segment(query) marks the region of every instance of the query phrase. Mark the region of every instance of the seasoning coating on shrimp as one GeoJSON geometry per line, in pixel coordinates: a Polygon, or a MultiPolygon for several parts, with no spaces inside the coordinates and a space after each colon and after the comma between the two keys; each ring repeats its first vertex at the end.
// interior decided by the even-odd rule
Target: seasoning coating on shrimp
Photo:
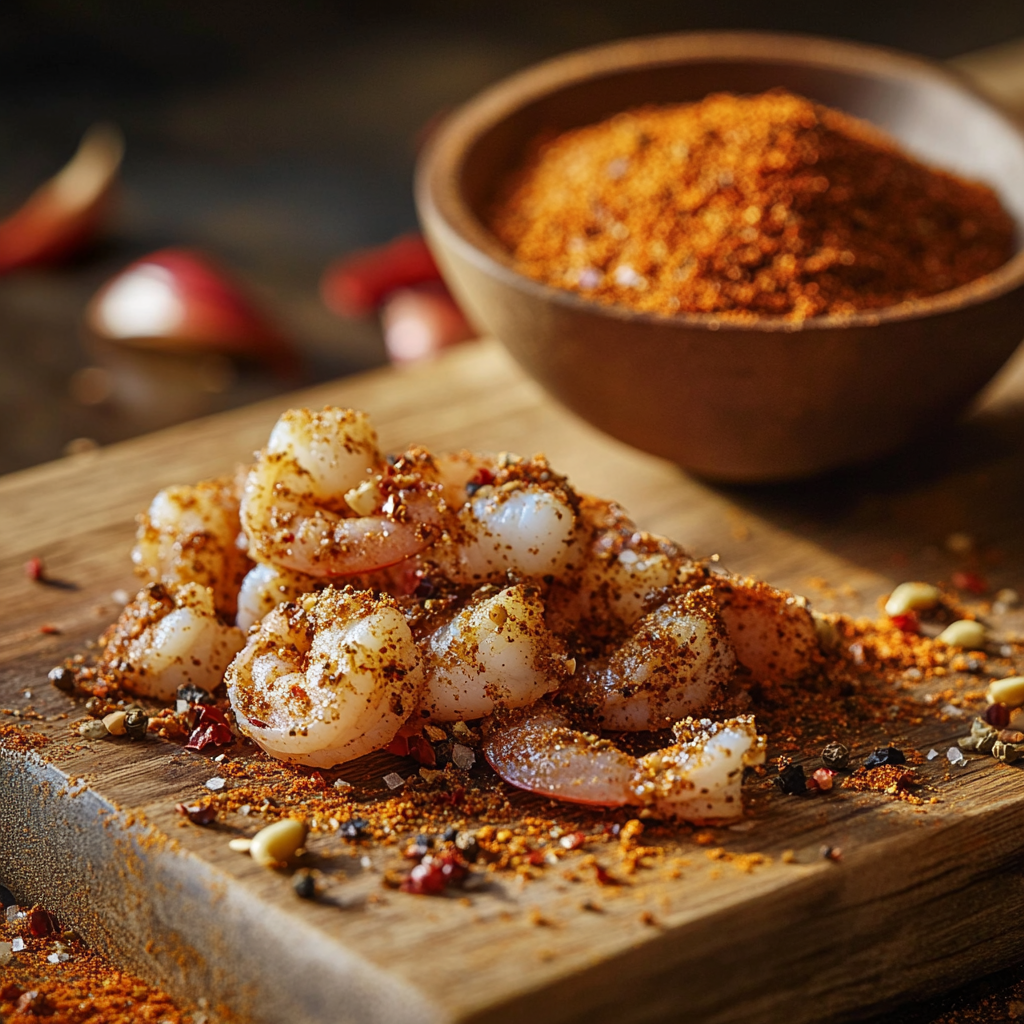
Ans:
{"type": "Polygon", "coordinates": [[[327,408],[320,412],[293,409],[281,417],[246,480],[241,506],[241,520],[253,559],[318,578],[367,572],[400,562],[424,549],[436,535],[445,508],[429,454],[416,448],[390,468],[381,457],[368,416],[353,410],[327,408]]]}
{"type": "Polygon", "coordinates": [[[172,699],[180,685],[194,685],[212,692],[220,683],[226,667],[245,641],[241,630],[223,624],[217,617],[212,589],[190,582],[175,588],[158,583],[149,584],[126,606],[118,620],[100,639],[103,646],[102,667],[118,676],[126,688],[134,692],[164,700],[172,699]]]}
{"type": "Polygon", "coordinates": [[[408,624],[392,599],[349,588],[330,588],[304,597],[299,604],[282,604],[264,617],[226,672],[228,695],[240,729],[273,757],[316,767],[331,767],[386,746],[418,704],[423,678],[419,655],[408,624]]]}
{"type": "Polygon", "coordinates": [[[238,544],[241,528],[239,514],[240,482],[232,478],[221,478],[190,485],[171,486],[156,494],[147,512],[139,515],[136,541],[131,554],[136,573],[146,582],[160,581],[172,585],[194,582],[213,589],[217,611],[231,618],[235,615],[238,589],[251,564],[243,547],[238,544]]]}
{"type": "Polygon", "coordinates": [[[631,757],[612,742],[576,728],[566,713],[542,701],[530,708],[516,712],[494,725],[482,744],[485,757],[498,774],[511,785],[555,799],[598,806],[646,806],[660,816],[699,822],[733,819],[742,815],[741,783],[744,768],[764,762],[766,739],[757,735],[752,716],[741,716],[722,723],[689,718],[673,727],[677,743],[639,758],[631,757]]]}
{"type": "Polygon", "coordinates": [[[709,708],[720,699],[737,661],[717,608],[709,593],[700,591],[689,594],[675,594],[636,623],[627,639],[614,649],[610,656],[598,658],[581,665],[575,677],[563,690],[580,710],[585,709],[588,720],[607,729],[635,731],[665,729],[681,718],[709,708]]]}
{"type": "Polygon", "coordinates": [[[492,714],[495,710],[527,706],[554,689],[568,676],[564,642],[548,630],[544,618],[544,605],[537,587],[520,584],[503,589],[487,588],[441,626],[433,631],[422,644],[426,680],[421,705],[434,721],[469,720],[492,714]]]}

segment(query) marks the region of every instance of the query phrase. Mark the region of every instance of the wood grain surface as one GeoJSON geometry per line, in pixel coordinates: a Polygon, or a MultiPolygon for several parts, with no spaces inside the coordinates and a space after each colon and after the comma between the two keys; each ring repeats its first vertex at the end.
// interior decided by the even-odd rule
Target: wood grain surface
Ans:
{"type": "MultiPolygon", "coordinates": [[[[173,805],[198,797],[217,766],[173,743],[53,745],[55,758],[0,750],[0,858],[21,903],[39,900],[73,920],[87,938],[187,1000],[204,999],[213,1012],[255,1021],[657,1021],[845,1020],[949,987],[1017,960],[1024,946],[1024,774],[985,758],[953,771],[942,757],[921,769],[939,802],[918,807],[845,791],[829,801],[770,799],[758,808],[749,830],[715,829],[714,843],[732,853],[759,852],[770,860],[748,874],[709,859],[687,829],[672,848],[687,861],[678,877],[649,870],[612,889],[567,881],[557,869],[523,886],[499,878],[463,899],[426,899],[388,892],[330,835],[310,841],[311,856],[333,879],[330,899],[311,905],[295,898],[287,879],[227,850],[226,839],[253,825],[240,819],[212,830],[182,825],[173,805]],[[822,843],[844,848],[840,864],[821,859],[822,843]]],[[[582,489],[621,500],[644,527],[676,537],[697,555],[719,554],[726,566],[808,594],[818,608],[875,614],[876,599],[902,578],[947,579],[961,561],[943,546],[952,531],[972,535],[992,587],[1024,587],[1024,361],[1010,367],[967,424],[872,469],[788,488],[717,490],[595,432],[545,398],[494,343],[480,343],[416,370],[383,371],[294,396],[297,403],[354,405],[371,412],[387,449],[417,441],[432,447],[543,452],[582,489]]],[[[46,683],[46,670],[100,632],[118,613],[111,592],[135,587],[128,559],[135,514],[161,486],[229,471],[262,444],[282,405],[274,401],[14,475],[0,482],[0,708],[0,723],[21,722],[61,738],[83,709],[46,683]],[[55,586],[32,583],[21,568],[31,556],[42,556],[55,586]]],[[[936,717],[914,732],[895,722],[886,739],[945,750],[965,726],[936,717]]],[[[383,793],[388,754],[364,762],[359,776],[383,793]]],[[[997,638],[1024,632],[1020,610],[990,620],[997,638]]]]}

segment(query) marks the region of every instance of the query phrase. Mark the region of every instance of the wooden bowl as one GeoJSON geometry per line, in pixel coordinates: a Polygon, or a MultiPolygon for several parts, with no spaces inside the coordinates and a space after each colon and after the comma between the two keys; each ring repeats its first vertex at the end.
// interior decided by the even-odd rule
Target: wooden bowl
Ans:
{"type": "Polygon", "coordinates": [[[1009,357],[1024,333],[1024,135],[1007,117],[950,70],[921,59],[871,47],[812,38],[758,33],[701,33],[626,41],[566,55],[508,78],[467,103],[442,126],[423,155],[417,173],[417,205],[427,237],[452,291],[479,328],[500,338],[523,367],[565,405],[606,432],[710,478],[743,483],[794,478],[877,457],[957,415],[1009,357]],[[756,93],[778,85],[875,123],[925,162],[992,185],[1018,226],[1018,250],[1006,265],[973,283],[931,298],[853,316],[812,318],[799,325],[768,317],[752,325],[731,324],[711,314],[650,315],[590,302],[575,294],[540,284],[517,272],[510,254],[485,226],[485,215],[501,178],[519,163],[527,145],[541,130],[583,126],[640,103],[695,101],[714,91],[756,93]]]}

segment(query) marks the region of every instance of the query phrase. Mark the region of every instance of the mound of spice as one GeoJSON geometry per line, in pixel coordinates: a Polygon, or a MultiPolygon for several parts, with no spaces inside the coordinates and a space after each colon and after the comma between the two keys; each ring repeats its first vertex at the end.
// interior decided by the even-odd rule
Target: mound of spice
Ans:
{"type": "Polygon", "coordinates": [[[491,226],[527,276],[602,302],[658,314],[721,313],[734,317],[780,316],[793,320],[882,308],[956,288],[1000,267],[1013,253],[1014,225],[991,188],[924,165],[900,150],[892,139],[865,122],[781,89],[754,96],[714,94],[695,104],[639,107],[592,125],[535,141],[525,165],[505,183],[492,213],[491,226]]]}

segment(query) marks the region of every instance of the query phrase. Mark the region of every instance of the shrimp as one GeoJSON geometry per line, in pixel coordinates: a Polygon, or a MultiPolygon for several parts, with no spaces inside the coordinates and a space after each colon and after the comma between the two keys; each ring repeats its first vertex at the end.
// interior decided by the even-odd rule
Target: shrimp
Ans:
{"type": "Polygon", "coordinates": [[[217,611],[230,618],[235,615],[239,585],[251,565],[244,549],[237,544],[241,529],[239,514],[239,489],[234,479],[222,478],[189,485],[167,487],[155,496],[147,512],[140,515],[136,541],[131,555],[137,575],[147,582],[161,581],[170,585],[194,582],[213,589],[217,611]]]}
{"type": "Polygon", "coordinates": [[[704,709],[721,698],[737,661],[715,603],[704,590],[686,594],[676,594],[641,619],[628,637],[611,655],[586,662],[562,692],[579,709],[586,709],[588,719],[608,729],[633,731],[663,729],[684,717],[704,709]]]}
{"type": "Polygon", "coordinates": [[[676,743],[640,758],[632,757],[609,741],[575,728],[566,713],[542,701],[527,710],[512,713],[505,721],[495,723],[484,740],[483,751],[490,765],[509,784],[553,799],[605,807],[634,806],[649,809],[661,817],[700,822],[727,820],[742,816],[741,782],[744,768],[764,762],[766,739],[757,735],[752,716],[740,716],[721,723],[688,718],[674,725],[676,743]]]}
{"type": "Polygon", "coordinates": [[[318,582],[315,578],[266,563],[257,563],[246,575],[242,581],[238,595],[236,625],[246,632],[267,614],[282,603],[298,601],[303,595],[313,591],[318,582]]]}
{"type": "Polygon", "coordinates": [[[299,604],[283,604],[266,614],[226,671],[228,695],[240,729],[273,757],[316,767],[331,767],[387,746],[418,704],[424,676],[420,657],[407,622],[391,598],[353,589],[329,586],[318,593],[306,595],[299,604]]]}
{"type": "Polygon", "coordinates": [[[454,506],[463,492],[469,499],[459,508],[457,522],[449,523],[443,538],[424,554],[451,580],[458,583],[496,582],[508,576],[537,579],[557,576],[565,566],[576,543],[576,496],[564,479],[552,471],[542,455],[529,460],[506,453],[497,457],[493,470],[482,464],[473,480],[460,491],[451,474],[445,486],[454,506]]]}
{"type": "Polygon", "coordinates": [[[319,413],[294,409],[281,416],[246,480],[241,506],[241,520],[254,560],[320,578],[367,572],[403,561],[427,547],[438,532],[445,508],[440,485],[433,477],[432,458],[423,449],[413,449],[390,468],[381,457],[372,425],[365,413],[328,407],[319,413]]]}
{"type": "Polygon", "coordinates": [[[575,664],[566,660],[564,643],[548,631],[544,619],[544,606],[537,587],[518,584],[502,590],[488,586],[422,643],[426,680],[421,706],[434,721],[477,719],[493,713],[498,708],[515,708],[530,704],[556,688],[575,664]]]}
{"type": "Polygon", "coordinates": [[[118,620],[101,638],[104,649],[100,666],[120,677],[128,690],[163,700],[172,699],[180,686],[189,684],[211,691],[221,683],[226,667],[245,642],[244,634],[236,628],[224,625],[217,617],[212,590],[192,581],[176,587],[150,583],[126,606],[118,620]]]}
{"type": "Polygon", "coordinates": [[[668,539],[641,531],[618,504],[581,495],[579,511],[579,548],[569,569],[553,582],[547,597],[548,620],[557,632],[574,631],[593,638],[610,638],[627,630],[649,609],[655,594],[673,584],[680,572],[693,564],[683,551],[668,539]]]}
{"type": "Polygon", "coordinates": [[[707,592],[718,606],[739,662],[758,679],[797,679],[807,674],[821,659],[821,646],[815,621],[805,598],[782,591],[754,579],[711,574],[698,566],[684,575],[684,586],[707,592]]]}

